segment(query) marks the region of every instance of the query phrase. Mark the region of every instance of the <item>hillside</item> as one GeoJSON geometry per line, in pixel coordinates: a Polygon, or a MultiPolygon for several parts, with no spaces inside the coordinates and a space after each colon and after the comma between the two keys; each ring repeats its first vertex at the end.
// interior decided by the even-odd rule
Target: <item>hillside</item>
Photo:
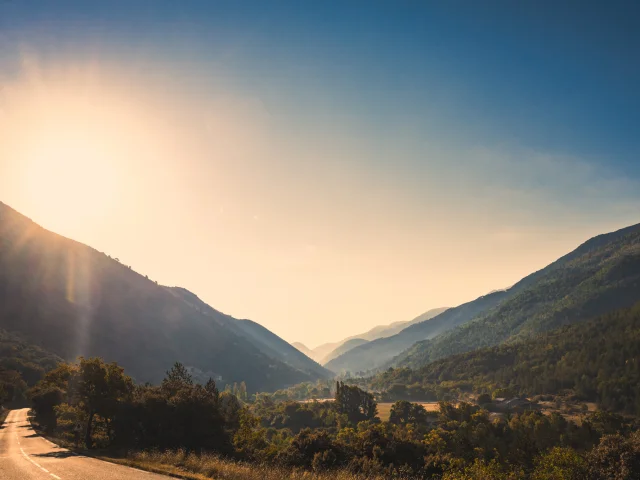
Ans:
{"type": "Polygon", "coordinates": [[[343,371],[358,372],[397,365],[420,366],[434,359],[480,347],[496,344],[507,339],[511,333],[535,332],[568,323],[588,312],[592,316],[634,304],[640,289],[635,287],[639,272],[637,266],[637,238],[640,226],[635,226],[593,238],[543,269],[526,277],[507,290],[499,290],[447,311],[426,322],[419,323],[403,330],[399,334],[355,348],[326,364],[327,368],[338,373],[343,371]],[[607,277],[603,277],[607,269],[617,267],[607,277]],[[504,322],[508,316],[511,320],[508,327],[504,322]],[[460,326],[469,324],[469,329],[460,326]]]}
{"type": "Polygon", "coordinates": [[[312,350],[310,349],[300,342],[295,342],[291,344],[291,345],[310,358],[312,358],[312,350]]]}
{"type": "Polygon", "coordinates": [[[271,335],[252,326],[242,326],[241,322],[221,314],[214,314],[183,291],[160,286],[110,257],[89,247],[47,231],[0,202],[0,327],[67,360],[75,359],[78,355],[103,357],[106,361],[117,361],[139,381],[159,382],[174,362],[179,361],[205,376],[215,376],[222,383],[246,381],[249,391],[273,390],[304,381],[314,381],[327,375],[318,365],[293,353],[296,349],[281,354],[290,357],[288,364],[261,348],[256,337],[264,338],[262,342],[283,345],[271,335]]]}
{"type": "Polygon", "coordinates": [[[285,341],[261,325],[253,321],[244,319],[239,320],[218,311],[201,300],[198,296],[183,288],[175,287],[170,289],[179,295],[200,312],[212,317],[236,334],[242,337],[265,354],[309,375],[324,378],[332,376],[330,372],[285,341]]]}
{"type": "Polygon", "coordinates": [[[63,361],[63,359],[39,347],[29,343],[19,336],[0,329],[0,369],[10,370],[19,372],[24,380],[29,385],[33,385],[43,376],[45,372],[55,368],[58,363],[63,361]]]}
{"type": "Polygon", "coordinates": [[[377,339],[391,336],[414,324],[428,320],[435,317],[446,310],[448,308],[441,308],[431,309],[415,318],[407,321],[399,321],[386,325],[381,325],[374,327],[366,332],[348,337],[338,342],[322,344],[311,351],[310,357],[316,359],[320,364],[325,365],[333,359],[345,353],[352,348],[377,339]]]}
{"type": "Polygon", "coordinates": [[[356,338],[348,340],[328,354],[323,360],[323,363],[328,363],[333,359],[354,348],[362,345],[368,343],[368,340],[360,338],[356,338]]]}
{"type": "Polygon", "coordinates": [[[420,367],[432,361],[451,355],[514,340],[607,313],[617,309],[630,307],[640,300],[640,224],[613,233],[599,236],[587,242],[574,251],[535,275],[534,281],[507,298],[496,307],[477,316],[473,321],[429,341],[417,343],[392,361],[394,365],[420,367]]]}
{"type": "Polygon", "coordinates": [[[494,391],[498,388],[507,388],[513,395],[558,394],[571,389],[581,400],[597,402],[603,408],[640,415],[640,317],[640,303],[632,308],[613,312],[593,320],[563,327],[519,341],[456,355],[439,360],[417,370],[403,368],[381,373],[371,381],[371,387],[384,391],[396,385],[421,385],[425,391],[434,390],[444,382],[465,389],[472,387],[477,391],[494,391]]]}
{"type": "Polygon", "coordinates": [[[412,325],[389,337],[381,338],[351,349],[345,353],[328,362],[325,367],[336,373],[349,372],[356,373],[369,371],[380,367],[391,360],[401,352],[412,345],[417,341],[433,337],[455,326],[471,320],[477,314],[496,305],[504,298],[504,292],[498,292],[481,297],[473,302],[467,303],[455,308],[451,308],[430,319],[412,325]]]}

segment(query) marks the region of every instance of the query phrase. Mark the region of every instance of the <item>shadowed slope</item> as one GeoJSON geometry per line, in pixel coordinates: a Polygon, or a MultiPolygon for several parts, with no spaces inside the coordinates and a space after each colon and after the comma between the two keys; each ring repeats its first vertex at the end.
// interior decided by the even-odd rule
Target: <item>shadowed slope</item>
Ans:
{"type": "Polygon", "coordinates": [[[20,333],[29,341],[67,359],[73,359],[79,355],[104,357],[107,361],[117,361],[139,381],[159,382],[168,368],[176,361],[222,379],[223,383],[245,380],[250,391],[271,390],[303,381],[314,380],[322,376],[311,368],[306,373],[266,354],[228,325],[224,319],[209,315],[196,305],[188,303],[171,289],[160,286],[108,256],[89,247],[47,231],[0,202],[0,328],[20,333]]]}

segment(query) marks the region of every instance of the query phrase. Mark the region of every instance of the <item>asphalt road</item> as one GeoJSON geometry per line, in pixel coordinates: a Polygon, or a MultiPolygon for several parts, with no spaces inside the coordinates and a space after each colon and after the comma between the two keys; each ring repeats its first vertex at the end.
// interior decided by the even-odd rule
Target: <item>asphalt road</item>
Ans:
{"type": "Polygon", "coordinates": [[[0,480],[144,480],[167,480],[168,477],[105,462],[95,459],[77,455],[63,448],[57,446],[35,433],[27,419],[28,409],[12,410],[0,430],[0,480]]]}

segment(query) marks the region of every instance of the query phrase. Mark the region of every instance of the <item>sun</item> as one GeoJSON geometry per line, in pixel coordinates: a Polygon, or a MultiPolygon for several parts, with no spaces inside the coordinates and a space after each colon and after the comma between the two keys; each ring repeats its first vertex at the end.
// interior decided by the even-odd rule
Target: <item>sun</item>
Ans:
{"type": "Polygon", "coordinates": [[[125,194],[131,191],[129,166],[131,159],[150,158],[148,145],[152,145],[144,129],[151,123],[136,105],[135,98],[118,91],[108,77],[97,75],[93,72],[78,73],[78,69],[61,69],[52,73],[36,70],[4,88],[0,95],[0,173],[5,175],[0,181],[8,198],[12,198],[49,228],[66,231],[67,227],[107,220],[126,204],[125,194]]]}

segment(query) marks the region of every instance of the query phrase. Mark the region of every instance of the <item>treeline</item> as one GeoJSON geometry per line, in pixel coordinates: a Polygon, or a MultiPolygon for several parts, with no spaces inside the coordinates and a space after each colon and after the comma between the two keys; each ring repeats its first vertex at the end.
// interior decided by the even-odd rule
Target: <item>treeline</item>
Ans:
{"type": "Polygon", "coordinates": [[[420,405],[398,402],[394,405],[388,422],[382,422],[376,417],[377,405],[373,395],[355,386],[336,383],[334,400],[329,402],[276,402],[270,395],[258,395],[253,403],[244,403],[229,392],[220,393],[212,379],[204,385],[196,384],[181,363],[173,367],[159,386],[136,385],[118,365],[93,358],[80,360],[75,364],[62,364],[48,373],[30,392],[37,422],[51,434],[90,448],[99,447],[131,452],[142,451],[182,450],[196,454],[213,453],[235,460],[317,472],[348,471],[356,477],[372,477],[430,479],[513,479],[582,478],[598,480],[612,478],[624,480],[640,478],[640,437],[622,417],[604,412],[588,415],[579,426],[557,414],[547,415],[535,411],[497,418],[479,407],[463,403],[457,406],[442,402],[439,413],[427,412],[420,405]],[[561,476],[549,476],[548,472],[563,472],[561,476]]]}
{"type": "Polygon", "coordinates": [[[268,395],[275,401],[299,400],[322,399],[330,398],[334,392],[332,380],[318,380],[315,382],[303,382],[284,389],[281,389],[269,394],[262,393],[259,395],[268,395]]]}
{"type": "Polygon", "coordinates": [[[437,361],[417,370],[405,368],[389,370],[362,382],[372,389],[386,392],[384,396],[391,399],[436,400],[444,398],[454,398],[466,392],[485,393],[502,392],[497,396],[571,393],[580,400],[597,402],[601,408],[640,416],[640,304],[633,308],[612,313],[589,322],[565,327],[522,341],[479,350],[437,361]]]}

